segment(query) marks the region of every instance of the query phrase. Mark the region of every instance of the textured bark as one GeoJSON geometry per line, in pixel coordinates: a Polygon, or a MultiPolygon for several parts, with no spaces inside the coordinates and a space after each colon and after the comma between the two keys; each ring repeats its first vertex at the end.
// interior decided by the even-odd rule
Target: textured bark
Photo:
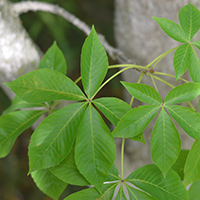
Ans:
{"type": "MultiPolygon", "coordinates": [[[[140,65],[146,65],[159,55],[172,48],[177,46],[177,42],[167,36],[152,18],[152,16],[159,17],[163,17],[178,22],[178,13],[181,8],[190,2],[198,8],[200,8],[200,0],[167,0],[115,0],[115,35],[117,46],[128,57],[140,65]]],[[[126,141],[125,148],[125,170],[126,174],[130,173],[133,170],[143,165],[151,162],[150,155],[150,134],[154,125],[150,125],[145,132],[145,135],[147,142],[146,146],[138,142],[126,141]]],[[[173,53],[171,53],[156,66],[154,70],[174,74],[173,63],[173,53]]],[[[133,82],[137,82],[139,77],[139,73],[133,70],[131,71],[126,71],[122,76],[125,81],[133,82]]],[[[171,88],[161,83],[156,81],[159,92],[162,96],[163,99],[171,88]]],[[[181,136],[183,148],[190,148],[192,140],[184,132],[181,136]]],[[[144,77],[141,83],[151,84],[152,80],[148,77],[144,77]]],[[[177,84],[173,78],[167,78],[166,80],[175,85],[177,84]]],[[[126,98],[129,103],[130,96],[126,92],[126,98]]],[[[187,73],[184,76],[188,79],[189,77],[187,73]]],[[[138,105],[137,101],[134,105],[138,105]]],[[[119,164],[119,158],[117,163],[119,164]]]]}
{"type": "MultiPolygon", "coordinates": [[[[12,8],[12,4],[6,0],[0,0],[0,62],[0,83],[3,88],[3,82],[11,81],[28,72],[37,68],[38,65],[41,58],[42,54],[38,47],[34,44],[26,32],[22,25],[22,23],[17,15],[12,8]]],[[[13,96],[10,90],[6,90],[7,95],[11,98],[13,96]]]]}

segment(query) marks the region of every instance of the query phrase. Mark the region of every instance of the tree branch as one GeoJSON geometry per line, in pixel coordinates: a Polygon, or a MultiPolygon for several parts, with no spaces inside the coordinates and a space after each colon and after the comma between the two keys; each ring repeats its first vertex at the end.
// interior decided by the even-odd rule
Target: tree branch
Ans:
{"type": "MultiPolygon", "coordinates": [[[[86,23],[82,21],[78,18],[64,9],[58,6],[59,5],[54,5],[49,3],[39,2],[29,1],[25,1],[27,2],[21,2],[13,4],[13,8],[16,14],[21,15],[19,14],[25,13],[29,11],[43,11],[55,14],[56,15],[60,16],[75,26],[82,31],[87,35],[89,35],[91,29],[86,23]]],[[[122,62],[128,63],[132,63],[133,64],[134,62],[125,56],[123,52],[113,47],[108,43],[103,35],[99,34],[98,35],[98,36],[101,42],[105,49],[113,60],[119,60],[122,62]]]]}

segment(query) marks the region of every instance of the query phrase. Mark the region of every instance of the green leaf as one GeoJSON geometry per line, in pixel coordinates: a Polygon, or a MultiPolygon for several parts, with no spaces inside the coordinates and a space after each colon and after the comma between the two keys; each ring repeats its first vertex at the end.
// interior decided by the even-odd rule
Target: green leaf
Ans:
{"type": "Polygon", "coordinates": [[[123,188],[123,183],[122,185],[121,183],[120,188],[115,199],[116,200],[127,200],[127,199],[124,193],[123,188]]]}
{"type": "Polygon", "coordinates": [[[114,142],[114,139],[111,134],[108,128],[98,112],[97,112],[90,103],[82,119],[80,127],[78,131],[78,135],[76,140],[75,153],[75,161],[77,166],[79,170],[90,183],[95,186],[97,190],[101,192],[102,186],[108,174],[115,159],[116,149],[114,142]]]}
{"type": "Polygon", "coordinates": [[[131,110],[131,109],[130,105],[123,101],[117,98],[111,98],[106,97],[102,98],[96,99],[92,101],[95,105],[106,117],[112,123],[116,126],[119,121],[122,117],[124,115],[129,111],[131,110]]]}
{"type": "Polygon", "coordinates": [[[0,157],[5,157],[10,151],[16,139],[20,134],[31,126],[40,116],[46,112],[47,111],[28,110],[23,110],[25,111],[21,111],[11,112],[7,114],[0,116],[0,157]]]}
{"type": "Polygon", "coordinates": [[[91,199],[92,200],[96,200],[101,196],[99,192],[93,187],[91,188],[85,189],[78,192],[72,194],[64,199],[65,200],[87,200],[91,199]]]}
{"type": "Polygon", "coordinates": [[[61,109],[55,112],[43,120],[43,121],[38,127],[32,135],[30,142],[28,156],[29,154],[29,162],[30,168],[29,173],[36,170],[52,167],[59,164],[63,160],[64,160],[71,150],[76,138],[78,128],[83,116],[84,112],[86,108],[86,103],[82,105],[82,103],[75,103],[77,104],[72,104],[61,109]]]}
{"type": "Polygon", "coordinates": [[[119,177],[119,172],[115,164],[113,164],[110,170],[106,179],[106,182],[111,181],[118,181],[122,179],[119,177]]]}
{"type": "Polygon", "coordinates": [[[31,173],[31,175],[38,188],[46,194],[55,200],[58,200],[59,197],[62,193],[66,187],[67,185],[68,184],[64,182],[56,177],[47,169],[43,169],[31,173]]]}
{"type": "Polygon", "coordinates": [[[128,190],[130,200],[156,200],[155,198],[151,196],[146,193],[145,193],[142,191],[136,189],[128,185],[126,185],[126,186],[128,190]]]}
{"type": "Polygon", "coordinates": [[[84,90],[88,97],[89,99],[93,96],[100,86],[105,77],[108,67],[108,59],[105,51],[95,31],[94,27],[93,25],[91,32],[87,38],[86,39],[82,48],[81,61],[81,74],[83,86],[84,90]]]}
{"type": "Polygon", "coordinates": [[[178,174],[182,181],[183,179],[184,181],[184,168],[187,157],[188,156],[189,150],[181,150],[178,158],[175,163],[172,167],[173,170],[178,174]]]}
{"type": "Polygon", "coordinates": [[[166,106],[166,108],[169,113],[177,122],[187,134],[191,136],[192,138],[200,140],[200,114],[197,112],[187,107],[180,106],[174,105],[170,105],[166,106]]]}
{"type": "Polygon", "coordinates": [[[151,154],[153,162],[158,166],[164,175],[165,176],[168,171],[175,162],[177,160],[181,147],[181,142],[178,131],[175,127],[175,126],[163,107],[162,107],[161,111],[156,122],[152,133],[151,142],[151,154]]]}
{"type": "Polygon", "coordinates": [[[191,200],[199,200],[200,192],[199,187],[200,189],[200,180],[199,180],[195,182],[190,186],[190,187],[188,191],[188,192],[190,199],[191,200]]]}
{"type": "Polygon", "coordinates": [[[28,102],[37,103],[42,103],[51,101],[56,100],[82,100],[86,99],[86,98],[82,92],[76,84],[70,79],[61,73],[58,72],[54,70],[48,69],[39,69],[41,70],[32,71],[11,82],[4,84],[8,87],[18,96],[22,99],[28,102]]]}
{"type": "Polygon", "coordinates": [[[162,200],[169,200],[167,199],[174,200],[189,200],[187,192],[177,173],[170,169],[166,175],[164,179],[163,175],[159,169],[156,165],[150,164],[152,165],[146,165],[136,170],[127,177],[126,181],[131,183],[140,189],[148,193],[157,199],[162,200]]]}
{"type": "Polygon", "coordinates": [[[200,179],[200,142],[196,140],[193,144],[192,148],[191,148],[186,161],[184,171],[185,176],[184,181],[184,185],[186,186],[193,182],[194,182],[200,179]]]}
{"type": "Polygon", "coordinates": [[[29,103],[25,101],[24,101],[17,96],[16,95],[12,101],[11,105],[5,110],[4,110],[3,114],[8,114],[6,113],[12,112],[16,110],[23,109],[21,108],[26,108],[41,107],[46,107],[46,104],[42,103],[38,104],[39,103],[29,103]]]}
{"type": "Polygon", "coordinates": [[[153,18],[159,25],[167,35],[177,41],[182,43],[186,43],[189,42],[189,39],[181,27],[176,23],[175,22],[165,18],[153,17],[153,18]]]}
{"type": "Polygon", "coordinates": [[[79,171],[75,163],[74,154],[74,149],[73,147],[71,151],[68,155],[60,164],[55,166],[55,167],[49,169],[54,175],[63,181],[72,185],[85,186],[90,185],[90,184],[79,171]]]}
{"type": "Polygon", "coordinates": [[[194,48],[192,47],[191,55],[191,59],[189,68],[189,72],[191,77],[194,82],[200,82],[200,60],[197,55],[197,53],[196,53],[194,48]]]}
{"type": "Polygon", "coordinates": [[[53,44],[48,50],[45,54],[41,61],[40,62],[38,69],[42,69],[46,68],[55,70],[64,74],[65,75],[66,75],[67,69],[66,62],[62,52],[57,45],[55,41],[53,44]]]}
{"type": "Polygon", "coordinates": [[[119,184],[117,183],[110,183],[108,184],[104,184],[103,187],[103,191],[101,197],[97,200],[109,200],[113,199],[113,197],[115,192],[116,186],[119,184]]]}
{"type": "Polygon", "coordinates": [[[180,85],[170,91],[166,97],[164,103],[167,104],[177,104],[193,100],[194,99],[198,96],[200,95],[200,84],[198,83],[185,83],[184,85],[180,85]]]}
{"type": "Polygon", "coordinates": [[[200,39],[199,41],[194,41],[190,43],[193,45],[195,45],[199,50],[200,48],[200,39]]]}
{"type": "Polygon", "coordinates": [[[193,37],[198,31],[200,27],[200,20],[199,22],[200,16],[200,12],[195,6],[190,3],[185,6],[179,11],[179,21],[182,28],[186,34],[189,40],[191,40],[193,37]]]}
{"type": "Polygon", "coordinates": [[[149,104],[156,104],[160,105],[162,102],[161,96],[159,94],[156,90],[149,86],[144,84],[136,83],[121,82],[126,89],[127,89],[130,94],[141,101],[146,103],[149,104]]]}
{"type": "Polygon", "coordinates": [[[144,137],[143,132],[138,135],[133,137],[129,137],[129,139],[136,141],[142,142],[142,143],[146,144],[145,138],[144,137]]]}
{"type": "Polygon", "coordinates": [[[174,61],[173,59],[174,67],[175,71],[176,81],[183,75],[189,66],[190,64],[191,53],[192,49],[192,45],[190,44],[184,44],[180,46],[176,49],[174,56],[174,61]]]}
{"type": "Polygon", "coordinates": [[[161,106],[153,105],[146,105],[142,106],[136,107],[123,116],[122,118],[117,125],[112,133],[114,137],[129,138],[134,137],[140,134],[147,126],[155,116],[157,113],[160,107],[161,106]]]}

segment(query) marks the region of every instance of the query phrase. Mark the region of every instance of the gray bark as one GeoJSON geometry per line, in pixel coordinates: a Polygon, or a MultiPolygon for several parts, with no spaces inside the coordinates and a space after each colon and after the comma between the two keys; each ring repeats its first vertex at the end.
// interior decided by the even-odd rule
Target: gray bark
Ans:
{"type": "MultiPolygon", "coordinates": [[[[179,44],[166,35],[158,25],[152,18],[151,16],[168,18],[178,23],[178,13],[181,8],[190,2],[198,8],[200,8],[200,0],[167,0],[115,0],[115,35],[117,46],[128,57],[140,65],[145,65],[164,52],[178,45],[179,44]]],[[[150,154],[150,137],[153,126],[153,124],[151,124],[144,133],[148,144],[146,146],[138,142],[127,140],[125,144],[125,173],[126,175],[135,169],[144,165],[144,164],[151,163],[150,154]]],[[[172,74],[174,74],[173,63],[173,53],[171,53],[156,66],[154,70],[172,74]]],[[[131,71],[126,71],[122,76],[125,81],[130,82],[137,82],[140,74],[135,70],[131,71]]],[[[168,86],[156,81],[160,95],[164,98],[170,89],[168,86]]],[[[193,141],[184,133],[181,134],[182,146],[184,148],[189,148],[193,141]]],[[[144,77],[141,83],[152,85],[150,77],[144,77]]],[[[167,78],[166,80],[175,85],[177,84],[173,78],[167,78]]],[[[130,97],[126,92],[126,98],[129,103],[130,97]]],[[[188,80],[189,76],[186,72],[185,76],[188,80]]],[[[119,165],[119,158],[117,158],[117,165],[119,165]]],[[[136,101],[134,105],[139,105],[136,101]]]]}

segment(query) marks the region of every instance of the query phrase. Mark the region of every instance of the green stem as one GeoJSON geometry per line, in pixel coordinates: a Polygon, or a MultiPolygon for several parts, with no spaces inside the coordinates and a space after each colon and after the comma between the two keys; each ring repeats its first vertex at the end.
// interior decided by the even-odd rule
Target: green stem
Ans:
{"type": "Polygon", "coordinates": [[[167,55],[178,48],[179,47],[175,47],[167,51],[160,55],[148,64],[147,63],[146,67],[151,67],[156,61],[156,64],[152,67],[154,68],[157,63],[161,61],[159,60],[161,60],[167,55]]]}
{"type": "Polygon", "coordinates": [[[75,80],[74,83],[76,84],[83,78],[81,76],[75,80]]]}
{"type": "Polygon", "coordinates": [[[122,139],[121,152],[121,177],[122,181],[124,178],[124,172],[123,165],[124,153],[125,139],[125,138],[122,139]]]}
{"type": "Polygon", "coordinates": [[[151,73],[150,75],[151,79],[153,83],[154,87],[158,93],[158,89],[156,85],[153,77],[151,73]]]}
{"type": "Polygon", "coordinates": [[[175,88],[175,86],[174,86],[168,82],[156,76],[154,76],[152,75],[153,78],[158,80],[173,88],[175,88]]]}
{"type": "Polygon", "coordinates": [[[119,71],[112,76],[103,83],[92,97],[91,100],[95,97],[98,92],[110,81],[118,75],[127,70],[133,68],[131,67],[127,67],[119,71]]]}
{"type": "Polygon", "coordinates": [[[131,64],[118,64],[116,65],[110,65],[108,68],[108,69],[119,68],[125,67],[126,69],[128,67],[138,69],[143,69],[148,70],[148,68],[144,66],[137,65],[131,64]]]}

